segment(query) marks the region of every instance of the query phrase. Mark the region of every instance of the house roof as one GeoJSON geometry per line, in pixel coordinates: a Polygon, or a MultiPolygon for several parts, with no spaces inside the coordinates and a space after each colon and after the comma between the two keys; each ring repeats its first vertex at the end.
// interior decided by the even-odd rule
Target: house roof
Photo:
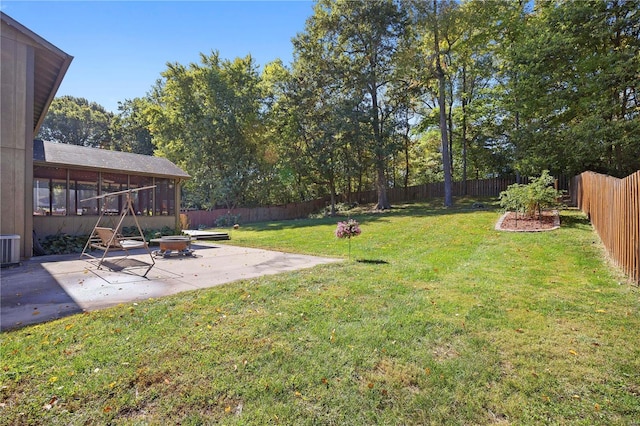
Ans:
{"type": "Polygon", "coordinates": [[[25,44],[31,45],[34,49],[34,67],[35,79],[34,83],[33,126],[34,134],[37,134],[52,101],[73,58],[72,57],[4,13],[0,12],[0,18],[2,26],[2,37],[9,36],[8,30],[12,29],[25,44]]]}
{"type": "Polygon", "coordinates": [[[74,145],[34,140],[34,165],[40,165],[86,169],[109,172],[172,178],[181,180],[190,179],[189,175],[169,160],[165,158],[131,153],[93,148],[74,145]]]}

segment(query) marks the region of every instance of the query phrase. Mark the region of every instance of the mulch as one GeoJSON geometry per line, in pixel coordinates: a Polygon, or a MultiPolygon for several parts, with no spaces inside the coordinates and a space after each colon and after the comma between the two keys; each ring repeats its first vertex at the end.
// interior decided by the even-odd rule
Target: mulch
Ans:
{"type": "Polygon", "coordinates": [[[555,210],[551,211],[543,211],[541,216],[530,217],[518,212],[516,219],[516,212],[506,212],[500,219],[496,225],[496,230],[518,232],[532,232],[547,231],[557,229],[560,227],[559,213],[555,210]]]}

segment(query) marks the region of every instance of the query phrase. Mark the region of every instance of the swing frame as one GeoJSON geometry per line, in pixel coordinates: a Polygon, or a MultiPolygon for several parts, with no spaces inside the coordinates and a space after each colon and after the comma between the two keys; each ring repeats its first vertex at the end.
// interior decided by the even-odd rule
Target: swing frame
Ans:
{"type": "Polygon", "coordinates": [[[155,264],[153,256],[140,225],[133,207],[132,193],[155,188],[156,185],[113,192],[81,200],[86,201],[96,199],[103,199],[124,194],[126,199],[125,205],[120,213],[118,222],[114,228],[101,226],[106,210],[106,203],[103,203],[99,217],[85,245],[80,257],[86,256],[92,259],[99,270],[104,266],[113,271],[118,272],[128,269],[140,268],[145,270],[141,277],[145,277],[155,264]],[[124,220],[130,214],[133,218],[139,234],[135,237],[122,237],[121,230],[124,220]],[[127,261],[130,249],[144,248],[149,256],[150,262],[136,260],[127,261]],[[123,250],[126,255],[106,257],[112,250],[123,250]],[[102,256],[98,257],[89,252],[93,249],[103,250],[102,256]]]}

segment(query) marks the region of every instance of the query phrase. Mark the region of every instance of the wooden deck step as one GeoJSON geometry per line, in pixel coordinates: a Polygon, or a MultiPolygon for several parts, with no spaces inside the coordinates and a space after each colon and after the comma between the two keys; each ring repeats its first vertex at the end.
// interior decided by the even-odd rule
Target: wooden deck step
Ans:
{"type": "Polygon", "coordinates": [[[227,232],[215,232],[211,231],[191,230],[183,230],[183,233],[195,239],[208,240],[229,240],[230,238],[227,232]]]}

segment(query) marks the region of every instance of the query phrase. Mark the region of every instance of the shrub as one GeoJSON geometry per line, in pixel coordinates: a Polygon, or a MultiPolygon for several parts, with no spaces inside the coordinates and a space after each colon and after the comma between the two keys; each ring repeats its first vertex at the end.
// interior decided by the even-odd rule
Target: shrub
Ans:
{"type": "Polygon", "coordinates": [[[81,253],[86,243],[88,236],[74,236],[62,233],[58,234],[46,236],[40,243],[45,255],[81,253]]]}
{"type": "Polygon", "coordinates": [[[216,227],[230,227],[236,224],[240,223],[240,215],[235,215],[231,213],[228,213],[224,215],[217,218],[215,222],[216,227]]]}
{"type": "Polygon", "coordinates": [[[559,200],[562,195],[562,191],[558,191],[552,186],[554,182],[554,178],[550,176],[548,170],[544,170],[539,177],[531,177],[531,183],[527,185],[519,184],[514,184],[509,186],[506,191],[502,191],[500,195],[500,205],[507,211],[521,212],[533,218],[537,212],[539,218],[543,209],[559,206],[559,200]]]}

